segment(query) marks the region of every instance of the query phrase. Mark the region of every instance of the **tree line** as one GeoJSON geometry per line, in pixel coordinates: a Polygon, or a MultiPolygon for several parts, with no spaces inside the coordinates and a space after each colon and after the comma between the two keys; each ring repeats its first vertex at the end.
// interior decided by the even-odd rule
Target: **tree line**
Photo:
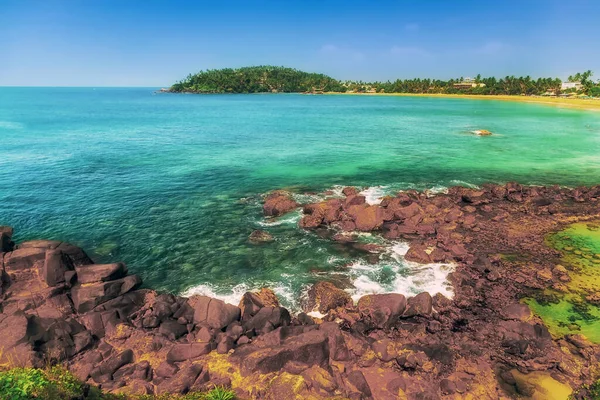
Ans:
{"type": "Polygon", "coordinates": [[[269,66],[254,66],[234,69],[230,68],[201,71],[195,74],[191,74],[183,80],[173,85],[170,91],[177,92],[214,93],[254,93],[281,92],[285,93],[306,92],[317,90],[328,92],[341,92],[346,90],[339,81],[323,74],[300,71],[292,68],[269,66]]]}
{"type": "MultiPolygon", "coordinates": [[[[275,92],[292,93],[303,92],[314,93],[329,92],[386,93],[445,94],[510,95],[527,95],[560,94],[562,82],[559,78],[539,78],[507,76],[502,78],[476,76],[473,80],[461,78],[448,80],[426,79],[408,79],[382,82],[340,81],[323,74],[306,72],[291,68],[271,66],[216,69],[203,71],[190,75],[170,88],[171,92],[214,93],[256,93],[275,92]]],[[[590,95],[600,95],[600,85],[592,81],[593,72],[588,70],[568,77],[569,82],[580,82],[582,86],[580,92],[590,95]]]]}

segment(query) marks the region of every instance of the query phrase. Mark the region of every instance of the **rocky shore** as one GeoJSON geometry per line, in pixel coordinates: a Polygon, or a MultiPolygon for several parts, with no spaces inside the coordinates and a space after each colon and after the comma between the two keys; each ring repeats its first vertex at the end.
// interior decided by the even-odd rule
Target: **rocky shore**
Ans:
{"type": "MultiPolygon", "coordinates": [[[[405,259],[421,263],[452,262],[457,266],[449,278],[455,291],[453,299],[421,293],[409,299],[400,294],[375,294],[362,297],[357,303],[330,282],[319,282],[310,289],[306,308],[325,315],[320,320],[303,313],[290,315],[270,289],[246,293],[237,307],[203,295],[185,298],[142,288],[139,276],[128,274],[125,264],[94,264],[82,249],[67,243],[47,239],[13,244],[11,227],[0,227],[0,365],[31,366],[64,363],[80,379],[114,393],[137,394],[183,393],[218,386],[230,386],[241,399],[455,399],[566,398],[573,390],[580,399],[587,395],[582,387],[595,381],[600,373],[598,345],[575,333],[554,338],[544,324],[521,300],[549,289],[568,292],[567,284],[575,272],[560,264],[561,254],[545,244],[545,236],[574,222],[600,220],[600,187],[569,189],[554,187],[526,187],[512,183],[503,186],[491,185],[478,189],[455,187],[437,196],[410,190],[383,198],[380,204],[369,204],[356,188],[344,188],[343,194],[318,203],[299,205],[287,191],[276,191],[265,198],[264,216],[277,217],[302,206],[301,229],[326,231],[332,240],[352,244],[358,232],[377,232],[389,239],[401,239],[411,243],[405,259]]],[[[258,242],[271,239],[258,232],[250,239],[258,242]]]]}

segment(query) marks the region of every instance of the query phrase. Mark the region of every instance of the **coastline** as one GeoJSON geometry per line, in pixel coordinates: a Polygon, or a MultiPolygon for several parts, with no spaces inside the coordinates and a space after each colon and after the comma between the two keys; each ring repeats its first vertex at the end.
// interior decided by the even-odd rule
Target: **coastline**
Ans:
{"type": "Polygon", "coordinates": [[[421,97],[442,98],[481,100],[492,100],[507,101],[539,104],[584,110],[589,111],[600,111],[600,99],[559,98],[547,97],[520,96],[508,95],[481,95],[459,94],[449,94],[405,93],[353,93],[327,92],[326,95],[375,96],[421,97]]]}
{"type": "MultiPolygon", "coordinates": [[[[140,276],[129,274],[124,263],[95,264],[80,247],[56,240],[35,240],[14,244],[12,227],[0,227],[0,336],[6,337],[0,363],[39,367],[46,362],[63,363],[78,380],[107,392],[126,395],[179,394],[226,386],[241,399],[256,398],[258,392],[268,397],[321,399],[341,397],[364,399],[417,398],[424,393],[433,398],[462,394],[495,399],[499,392],[510,398],[547,398],[565,400],[573,393],[585,399],[586,387],[596,381],[600,338],[585,335],[597,331],[598,321],[589,317],[599,303],[596,283],[587,284],[595,263],[600,265],[600,250],[587,242],[586,235],[598,236],[600,186],[575,188],[523,186],[517,183],[489,184],[476,189],[456,186],[434,196],[412,190],[385,197],[379,204],[369,204],[356,187],[344,187],[341,196],[299,205],[284,190],[274,191],[264,200],[263,216],[281,216],[302,206],[304,214],[298,226],[306,231],[335,230],[331,240],[341,243],[355,242],[358,233],[378,231],[386,237],[410,242],[404,259],[421,264],[435,262],[456,264],[449,278],[454,296],[421,292],[406,296],[397,293],[367,294],[356,300],[327,280],[316,282],[309,292],[305,312],[293,315],[281,305],[274,292],[267,288],[245,294],[237,307],[206,296],[181,297],[141,287],[140,276]],[[578,301],[567,321],[550,319],[574,295],[578,301]],[[556,238],[558,247],[550,247],[545,239],[550,234],[556,238]],[[555,396],[548,397],[548,387],[558,388],[555,396]],[[311,310],[317,310],[321,316],[313,318],[311,310]]],[[[376,252],[378,246],[369,246],[363,251],[376,252]]]]}

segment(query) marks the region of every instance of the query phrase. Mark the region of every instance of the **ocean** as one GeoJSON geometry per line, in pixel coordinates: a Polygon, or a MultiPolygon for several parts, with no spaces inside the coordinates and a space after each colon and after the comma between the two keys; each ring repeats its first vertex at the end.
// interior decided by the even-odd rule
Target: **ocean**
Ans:
{"type": "Polygon", "coordinates": [[[524,184],[573,186],[600,183],[600,113],[513,102],[419,97],[272,94],[226,95],[157,94],[153,88],[0,88],[0,223],[15,227],[15,241],[41,238],[68,241],[83,247],[98,262],[125,262],[131,272],[140,274],[148,287],[189,295],[196,293],[217,296],[235,304],[244,291],[266,286],[275,290],[285,305],[297,310],[308,285],[320,280],[331,280],[357,297],[367,293],[396,292],[409,294],[427,291],[453,295],[445,279],[453,265],[420,265],[404,261],[407,243],[387,241],[376,234],[362,234],[361,241],[383,245],[387,250],[381,255],[364,253],[315,233],[298,229],[299,210],[276,220],[263,218],[261,196],[274,189],[289,189],[301,202],[316,201],[326,189],[339,193],[344,185],[360,186],[372,204],[383,195],[405,189],[441,191],[452,185],[474,186],[489,182],[500,183],[514,180],[524,184]],[[256,246],[248,242],[248,235],[257,228],[272,233],[276,241],[256,246]],[[483,128],[495,133],[489,137],[478,137],[469,132],[483,128]]]}

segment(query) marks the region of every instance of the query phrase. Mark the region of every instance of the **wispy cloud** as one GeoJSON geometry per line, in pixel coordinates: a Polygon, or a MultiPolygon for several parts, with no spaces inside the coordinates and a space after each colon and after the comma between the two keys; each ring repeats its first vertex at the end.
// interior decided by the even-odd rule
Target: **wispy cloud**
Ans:
{"type": "Polygon", "coordinates": [[[333,56],[343,58],[349,58],[358,61],[365,59],[365,55],[361,52],[353,49],[344,47],[340,47],[336,45],[330,44],[326,44],[321,47],[320,52],[321,54],[329,56],[333,56]]]}
{"type": "Polygon", "coordinates": [[[417,23],[409,23],[404,26],[404,28],[405,30],[411,32],[415,32],[419,30],[420,28],[419,24],[417,23]]]}
{"type": "Polygon", "coordinates": [[[512,51],[512,46],[500,41],[489,41],[482,46],[476,49],[476,53],[487,55],[498,55],[512,51]]]}
{"type": "Polygon", "coordinates": [[[389,51],[391,55],[401,57],[433,58],[435,56],[430,52],[420,47],[408,46],[393,46],[389,51]]]}

